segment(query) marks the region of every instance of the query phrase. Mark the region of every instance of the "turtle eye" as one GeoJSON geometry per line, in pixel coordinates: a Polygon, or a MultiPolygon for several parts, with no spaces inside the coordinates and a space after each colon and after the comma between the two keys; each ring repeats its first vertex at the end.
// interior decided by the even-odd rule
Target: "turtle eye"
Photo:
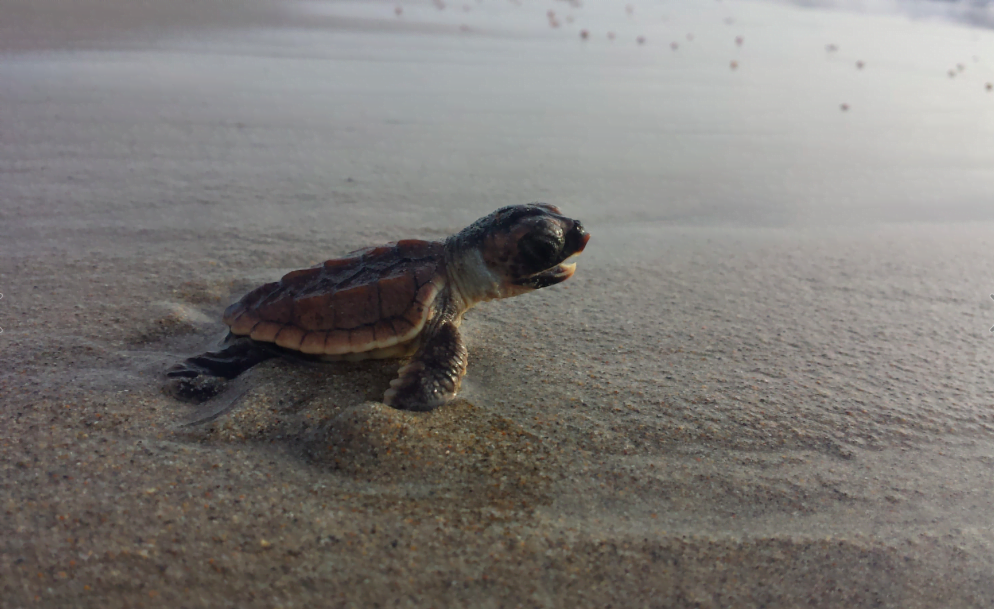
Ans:
{"type": "Polygon", "coordinates": [[[553,235],[544,233],[533,233],[520,241],[519,245],[519,249],[525,260],[525,261],[538,268],[546,268],[556,262],[561,245],[560,240],[553,235]]]}

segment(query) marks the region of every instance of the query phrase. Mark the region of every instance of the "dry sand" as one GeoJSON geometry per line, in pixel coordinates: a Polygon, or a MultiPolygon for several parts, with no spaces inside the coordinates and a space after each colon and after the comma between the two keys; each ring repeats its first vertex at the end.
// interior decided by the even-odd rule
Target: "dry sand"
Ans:
{"type": "Polygon", "coordinates": [[[46,0],[43,17],[21,0],[5,4],[0,68],[0,607],[994,607],[993,467],[994,463],[993,223],[992,98],[983,91],[985,61],[994,61],[994,33],[890,17],[819,13],[760,3],[673,5],[570,9],[568,3],[448,6],[408,3],[399,19],[390,3],[280,5],[129,3],[95,0],[83,21],[76,3],[46,0]],[[481,306],[466,318],[471,361],[462,400],[429,414],[407,414],[375,403],[397,370],[392,362],[324,366],[268,361],[233,382],[215,405],[242,395],[235,411],[201,427],[179,425],[198,410],[161,393],[164,368],[223,336],[222,308],[256,284],[358,247],[406,237],[441,238],[500,205],[545,199],[584,221],[594,237],[570,282],[525,297],[481,306]],[[970,65],[952,80],[943,69],[961,58],[970,65]],[[549,7],[564,19],[559,29],[546,31],[549,7]]]}

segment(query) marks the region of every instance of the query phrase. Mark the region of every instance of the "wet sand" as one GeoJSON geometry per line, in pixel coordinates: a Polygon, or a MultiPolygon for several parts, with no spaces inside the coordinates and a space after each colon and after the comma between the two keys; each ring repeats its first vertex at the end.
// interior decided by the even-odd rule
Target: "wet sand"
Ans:
{"type": "Polygon", "coordinates": [[[696,9],[667,5],[570,9],[568,3],[432,6],[380,3],[135,8],[96,0],[88,23],[54,0],[41,21],[20,3],[21,36],[0,41],[0,607],[448,607],[982,607],[994,605],[991,467],[994,463],[993,263],[991,96],[983,90],[994,58],[994,33],[948,25],[732,1],[696,9]],[[198,409],[161,393],[164,368],[223,337],[220,311],[254,285],[355,248],[405,237],[442,238],[498,206],[534,200],[558,204],[594,235],[571,281],[524,297],[482,305],[466,317],[471,364],[461,400],[427,415],[402,413],[376,403],[397,369],[391,362],[315,366],[271,360],[239,378],[208,408],[242,395],[237,409],[204,426],[181,427],[198,409]],[[549,28],[550,7],[563,22],[549,28]]]}

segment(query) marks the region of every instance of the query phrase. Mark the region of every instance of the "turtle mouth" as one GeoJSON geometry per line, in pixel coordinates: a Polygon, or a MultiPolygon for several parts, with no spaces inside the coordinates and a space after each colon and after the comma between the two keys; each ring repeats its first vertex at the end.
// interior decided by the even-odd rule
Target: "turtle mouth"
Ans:
{"type": "Polygon", "coordinates": [[[567,264],[563,263],[548,270],[528,277],[518,282],[517,285],[533,289],[539,289],[560,283],[570,278],[575,271],[576,263],[567,264]]]}
{"type": "Polygon", "coordinates": [[[579,255],[575,253],[562,263],[544,272],[534,275],[526,280],[527,284],[536,288],[536,289],[560,283],[568,279],[574,274],[576,267],[576,262],[569,262],[579,255]]]}

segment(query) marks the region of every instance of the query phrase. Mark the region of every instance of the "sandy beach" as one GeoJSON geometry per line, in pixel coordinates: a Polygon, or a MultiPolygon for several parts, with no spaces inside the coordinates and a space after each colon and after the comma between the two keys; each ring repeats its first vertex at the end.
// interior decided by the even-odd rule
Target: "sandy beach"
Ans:
{"type": "Polygon", "coordinates": [[[127,3],[120,0],[8,0],[0,6],[0,561],[0,607],[994,607],[994,299],[994,92],[994,30],[898,14],[858,14],[755,1],[626,3],[512,2],[296,2],[127,3]],[[441,239],[502,205],[549,202],[582,221],[593,237],[570,281],[526,296],[483,304],[466,315],[470,363],[460,400],[427,414],[399,412],[377,403],[398,368],[396,361],[318,365],[272,359],[250,370],[206,406],[180,402],[162,391],[166,367],[218,344],[223,308],[257,285],[354,249],[404,238],[441,239]],[[182,422],[238,398],[233,411],[199,427],[182,422]]]}

